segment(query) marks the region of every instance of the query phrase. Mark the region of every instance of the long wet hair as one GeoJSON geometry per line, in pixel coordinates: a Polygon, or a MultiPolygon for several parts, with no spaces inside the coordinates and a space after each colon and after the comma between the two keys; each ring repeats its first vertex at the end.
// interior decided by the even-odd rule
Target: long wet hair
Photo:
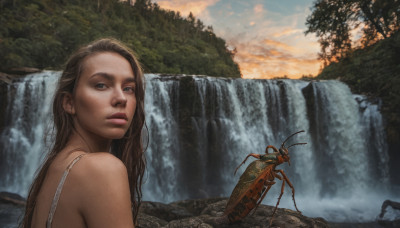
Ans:
{"type": "Polygon", "coordinates": [[[135,78],[136,85],[135,94],[137,102],[134,116],[130,126],[123,138],[113,140],[111,146],[111,152],[125,164],[128,174],[131,195],[132,211],[136,224],[137,216],[142,196],[141,188],[145,167],[145,160],[142,139],[142,130],[145,123],[144,104],[144,97],[145,93],[144,86],[144,81],[142,69],[133,51],[115,39],[101,39],[81,48],[70,57],[60,79],[59,80],[53,103],[54,130],[55,134],[54,145],[46,157],[44,162],[36,176],[31,187],[28,195],[24,217],[20,226],[28,228],[31,227],[33,212],[36,204],[36,200],[41,188],[48,170],[52,162],[60,151],[65,147],[70,137],[74,130],[73,120],[72,116],[65,111],[63,107],[63,99],[66,94],[74,94],[84,66],[85,59],[97,53],[108,52],[116,53],[127,59],[132,68],[135,78]]]}

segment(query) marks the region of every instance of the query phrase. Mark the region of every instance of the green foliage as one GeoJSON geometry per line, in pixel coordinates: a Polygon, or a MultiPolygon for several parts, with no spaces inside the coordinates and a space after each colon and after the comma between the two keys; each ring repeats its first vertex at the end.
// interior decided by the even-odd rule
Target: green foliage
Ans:
{"type": "Polygon", "coordinates": [[[389,37],[399,29],[400,25],[400,0],[316,0],[312,8],[312,14],[307,17],[306,24],[308,28],[305,33],[315,33],[319,39],[320,47],[321,45],[320,59],[324,60],[326,66],[330,61],[335,61],[345,57],[352,49],[352,42],[351,32],[355,29],[361,26],[363,34],[362,40],[363,46],[368,46],[380,39],[389,37]]]}
{"type": "Polygon", "coordinates": [[[389,141],[397,143],[400,139],[400,31],[392,36],[366,48],[353,50],[347,57],[336,63],[331,63],[329,66],[325,67],[317,79],[339,79],[349,85],[352,91],[359,94],[365,94],[369,96],[381,98],[383,102],[381,110],[386,118],[387,122],[387,130],[389,141]]]}
{"type": "Polygon", "coordinates": [[[192,15],[185,19],[178,12],[163,10],[156,3],[152,3],[148,0],[137,0],[133,6],[128,3],[115,0],[92,1],[88,0],[1,0],[0,5],[0,57],[1,64],[0,71],[15,67],[31,67],[57,69],[61,69],[68,56],[80,46],[101,37],[113,37],[124,42],[136,52],[146,72],[181,74],[195,74],[226,77],[240,77],[241,75],[238,65],[233,61],[234,52],[228,50],[225,41],[215,35],[210,27],[205,27],[203,23],[192,15]]]}

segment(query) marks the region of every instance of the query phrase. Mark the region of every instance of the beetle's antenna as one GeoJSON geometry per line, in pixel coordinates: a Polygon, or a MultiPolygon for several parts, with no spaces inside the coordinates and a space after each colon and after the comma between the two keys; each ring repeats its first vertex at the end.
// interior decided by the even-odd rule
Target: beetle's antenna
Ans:
{"type": "Polygon", "coordinates": [[[282,144],[281,147],[283,147],[286,141],[293,136],[299,133],[304,132],[306,131],[302,130],[300,131],[299,131],[295,133],[294,133],[288,137],[287,138],[282,144]]]}
{"type": "Polygon", "coordinates": [[[296,143],[292,145],[291,145],[288,147],[286,148],[288,149],[293,146],[298,145],[303,145],[308,143],[296,143]]]}

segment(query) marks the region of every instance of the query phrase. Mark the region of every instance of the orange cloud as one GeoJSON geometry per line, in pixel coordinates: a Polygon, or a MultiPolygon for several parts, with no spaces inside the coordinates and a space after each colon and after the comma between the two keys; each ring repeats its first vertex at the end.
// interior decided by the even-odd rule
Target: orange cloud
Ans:
{"type": "Polygon", "coordinates": [[[304,32],[300,29],[295,29],[289,28],[287,29],[286,29],[277,33],[273,34],[272,36],[276,38],[284,36],[292,35],[298,33],[302,33],[304,32]]]}
{"type": "Polygon", "coordinates": [[[270,46],[282,49],[288,52],[293,52],[294,50],[294,48],[293,47],[281,42],[269,39],[264,39],[262,43],[268,46],[270,46]]]}
{"type": "Polygon", "coordinates": [[[316,75],[320,68],[320,63],[317,59],[317,55],[319,48],[316,38],[310,37],[305,38],[302,30],[296,26],[300,18],[306,17],[302,15],[292,15],[285,18],[286,22],[284,26],[273,26],[274,20],[268,19],[265,15],[272,14],[261,4],[251,5],[246,14],[236,17],[237,21],[232,21],[227,24],[220,20],[220,16],[224,14],[224,17],[230,16],[235,13],[230,4],[224,4],[225,8],[220,9],[221,15],[211,15],[208,7],[215,5],[219,0],[152,0],[162,8],[181,12],[181,15],[185,17],[191,12],[197,17],[207,24],[212,24],[217,35],[225,39],[229,47],[236,48],[237,52],[234,59],[239,65],[244,78],[269,78],[287,76],[291,78],[298,78],[305,74],[311,74],[316,75]],[[241,32],[232,32],[232,27],[245,30],[241,32]],[[242,28],[241,23],[247,25],[242,28]]]}
{"type": "Polygon", "coordinates": [[[316,59],[288,59],[284,61],[280,60],[275,60],[266,58],[262,61],[250,61],[248,60],[244,62],[237,61],[239,65],[243,78],[254,78],[258,79],[265,78],[272,78],[286,76],[295,79],[299,78],[305,74],[310,74],[315,75],[318,73],[320,66],[320,62],[316,59]]]}
{"type": "Polygon", "coordinates": [[[255,5],[253,9],[254,11],[254,13],[259,14],[257,13],[262,13],[264,11],[263,6],[262,4],[258,4],[256,5],[255,5]]]}
{"type": "Polygon", "coordinates": [[[290,46],[281,42],[267,39],[260,43],[256,41],[244,43],[234,41],[237,52],[234,60],[238,63],[243,76],[243,78],[270,78],[286,76],[290,78],[299,78],[305,74],[309,74],[316,75],[318,72],[321,64],[316,55],[312,56],[305,55],[301,56],[296,55],[296,48],[290,46]]]}

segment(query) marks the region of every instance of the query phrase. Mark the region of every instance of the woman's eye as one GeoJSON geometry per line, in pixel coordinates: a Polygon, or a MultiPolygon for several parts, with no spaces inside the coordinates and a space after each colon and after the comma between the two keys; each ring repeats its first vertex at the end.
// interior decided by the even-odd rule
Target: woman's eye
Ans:
{"type": "Polygon", "coordinates": [[[125,87],[122,89],[126,92],[133,93],[135,92],[135,88],[131,86],[127,86],[129,87],[125,87]]]}
{"type": "Polygon", "coordinates": [[[95,86],[96,89],[105,89],[106,87],[107,86],[103,83],[97,83],[95,86]]]}

